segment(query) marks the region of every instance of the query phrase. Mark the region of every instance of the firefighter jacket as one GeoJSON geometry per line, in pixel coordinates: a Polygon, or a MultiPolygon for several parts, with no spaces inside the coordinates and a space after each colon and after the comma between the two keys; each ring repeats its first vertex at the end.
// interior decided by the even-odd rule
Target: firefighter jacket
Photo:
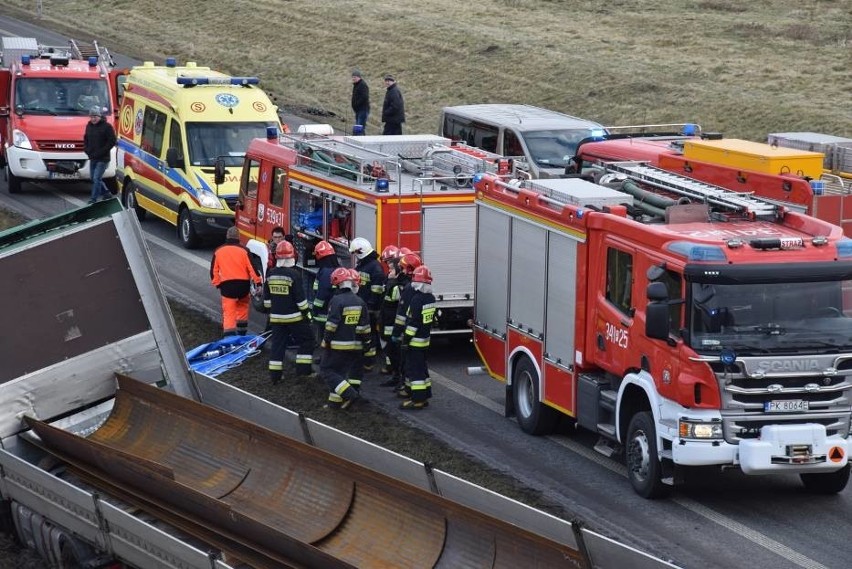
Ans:
{"type": "Polygon", "coordinates": [[[408,315],[408,307],[411,300],[416,291],[415,291],[410,281],[401,290],[391,336],[394,338],[402,338],[407,323],[408,315]]]}
{"type": "Polygon", "coordinates": [[[303,283],[299,272],[293,267],[273,267],[267,271],[267,277],[264,286],[264,308],[269,309],[269,324],[287,324],[299,322],[305,319],[310,319],[309,306],[304,293],[303,283]]]}
{"type": "Polygon", "coordinates": [[[242,298],[250,293],[250,282],[254,281],[256,285],[261,285],[261,280],[251,263],[248,250],[236,241],[229,240],[214,251],[210,269],[210,276],[212,284],[219,289],[222,296],[229,298],[242,298]]]}
{"type": "Polygon", "coordinates": [[[335,288],[331,283],[331,274],[336,267],[320,267],[312,285],[313,298],[312,303],[312,310],[314,319],[319,322],[326,322],[329,303],[335,292],[335,288]]]}
{"type": "Polygon", "coordinates": [[[405,285],[410,281],[410,277],[403,273],[396,276],[388,278],[385,285],[385,291],[382,302],[380,313],[380,320],[383,335],[391,336],[402,291],[405,285]]]}
{"type": "Polygon", "coordinates": [[[369,314],[363,300],[349,289],[345,288],[338,290],[329,303],[329,309],[323,339],[324,345],[333,350],[361,351],[366,352],[372,348],[369,314]]]}
{"type": "Polygon", "coordinates": [[[378,254],[374,251],[358,261],[356,268],[361,275],[360,286],[358,294],[365,302],[369,311],[379,311],[385,290],[386,276],[381,264],[378,259],[378,254]]]}
{"type": "Polygon", "coordinates": [[[419,292],[415,291],[411,299],[407,309],[407,320],[404,343],[413,348],[428,348],[430,344],[430,339],[431,327],[435,317],[436,309],[436,300],[434,296],[431,292],[419,292]]]}

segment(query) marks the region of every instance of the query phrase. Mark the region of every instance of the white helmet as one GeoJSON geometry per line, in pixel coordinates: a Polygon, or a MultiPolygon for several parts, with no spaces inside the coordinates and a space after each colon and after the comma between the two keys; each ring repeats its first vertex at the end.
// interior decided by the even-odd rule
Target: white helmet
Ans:
{"type": "Polygon", "coordinates": [[[373,250],[371,243],[366,239],[362,237],[357,237],[350,242],[349,249],[350,253],[355,254],[358,259],[362,259],[372,252],[373,250]]]}

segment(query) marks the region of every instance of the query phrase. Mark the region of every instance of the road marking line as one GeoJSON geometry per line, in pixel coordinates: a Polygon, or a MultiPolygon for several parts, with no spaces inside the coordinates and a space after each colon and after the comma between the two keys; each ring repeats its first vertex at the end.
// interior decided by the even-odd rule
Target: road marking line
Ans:
{"type": "MultiPolygon", "coordinates": [[[[713,510],[689,498],[675,497],[670,500],[693,513],[713,522],[778,555],[796,565],[808,569],[828,569],[826,566],[801,554],[779,542],[747,526],[713,510]]],[[[563,435],[549,435],[547,439],[626,478],[627,474],[626,466],[580,444],[563,435]]],[[[505,414],[503,406],[469,388],[432,371],[431,380],[484,407],[501,415],[505,414]]]]}

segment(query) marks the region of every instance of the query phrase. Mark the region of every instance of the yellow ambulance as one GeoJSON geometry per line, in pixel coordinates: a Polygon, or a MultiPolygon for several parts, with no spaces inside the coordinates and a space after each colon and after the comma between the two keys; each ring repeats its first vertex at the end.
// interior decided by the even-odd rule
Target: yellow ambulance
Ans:
{"type": "Polygon", "coordinates": [[[167,59],[165,65],[157,66],[151,61],[131,69],[124,85],[119,113],[116,174],[124,206],[135,211],[141,221],[148,212],[176,226],[179,239],[185,248],[195,248],[206,238],[221,238],[229,227],[233,225],[243,158],[250,141],[255,138],[265,138],[268,128],[282,129],[276,106],[259,86],[256,77],[233,77],[190,62],[178,67],[173,59],[167,59]]]}

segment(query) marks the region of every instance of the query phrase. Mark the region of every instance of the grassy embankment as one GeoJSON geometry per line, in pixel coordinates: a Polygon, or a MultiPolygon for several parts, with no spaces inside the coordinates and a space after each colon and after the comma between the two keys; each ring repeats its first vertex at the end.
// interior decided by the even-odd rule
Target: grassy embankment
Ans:
{"type": "MultiPolygon", "coordinates": [[[[161,60],[168,55],[238,74],[259,74],[266,89],[276,93],[279,103],[294,110],[321,109],[351,120],[349,69],[360,67],[372,88],[373,111],[369,127],[376,133],[383,94],[382,74],[394,73],[405,96],[408,120],[406,132],[435,132],[441,106],[480,102],[521,102],[550,108],[612,124],[627,124],[694,121],[730,136],[764,141],[768,132],[815,131],[852,137],[852,0],[757,0],[745,3],[732,0],[621,0],[603,3],[590,0],[431,0],[316,0],[308,3],[285,0],[189,0],[175,4],[152,0],[116,0],[107,6],[94,0],[45,1],[42,23],[77,37],[95,37],[112,49],[142,59],[161,60]]],[[[32,0],[5,0],[6,11],[33,16],[32,0]]]]}

